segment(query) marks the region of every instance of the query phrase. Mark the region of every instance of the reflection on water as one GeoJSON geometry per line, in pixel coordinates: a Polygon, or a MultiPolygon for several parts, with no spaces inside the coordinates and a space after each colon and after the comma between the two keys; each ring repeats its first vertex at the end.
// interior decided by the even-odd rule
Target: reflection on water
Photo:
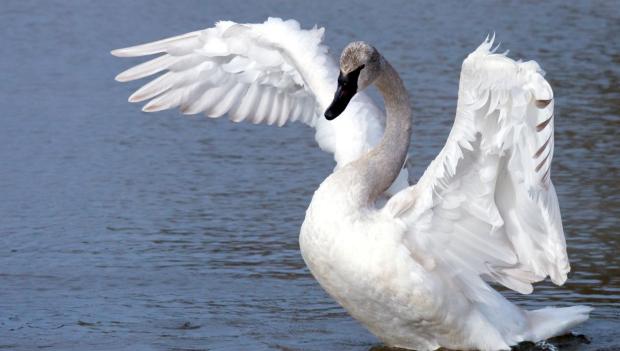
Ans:
{"type": "Polygon", "coordinates": [[[233,124],[226,121],[180,117],[176,111],[145,115],[125,100],[136,85],[117,85],[112,77],[135,61],[113,59],[108,50],[196,29],[224,19],[257,23],[270,15],[299,19],[306,28],[316,23],[327,28],[326,41],[337,53],[349,40],[362,39],[375,43],[402,73],[415,103],[415,127],[411,152],[413,176],[419,175],[445,142],[455,108],[459,69],[463,58],[493,29],[514,57],[536,58],[546,70],[557,95],[556,155],[552,173],[562,208],[573,272],[564,288],[541,283],[530,297],[506,292],[526,308],[588,304],[595,307],[592,320],[575,331],[591,338],[591,344],[556,341],[563,348],[585,350],[618,347],[620,295],[618,166],[620,110],[620,20],[620,7],[612,2],[573,4],[556,1],[540,3],[427,3],[362,1],[354,6],[322,0],[306,4],[271,0],[258,3],[189,1],[185,2],[6,2],[0,11],[3,51],[2,59],[0,151],[0,349],[111,350],[220,350],[367,350],[378,341],[343,312],[319,287],[305,268],[298,251],[297,234],[312,192],[333,167],[333,162],[316,148],[311,130],[299,125],[282,128],[233,124]]]}

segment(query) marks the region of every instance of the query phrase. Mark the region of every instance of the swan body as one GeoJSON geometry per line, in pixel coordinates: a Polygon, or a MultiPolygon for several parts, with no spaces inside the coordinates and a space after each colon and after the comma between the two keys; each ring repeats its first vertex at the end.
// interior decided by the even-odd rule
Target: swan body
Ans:
{"type": "Polygon", "coordinates": [[[569,267],[557,198],[549,176],[553,149],[553,93],[536,62],[516,62],[491,49],[493,40],[485,40],[463,63],[455,123],[444,148],[415,185],[409,186],[404,168],[412,129],[410,100],[399,75],[374,47],[362,42],[352,43],[343,50],[338,69],[321,44],[323,29],[301,30],[296,22],[271,19],[261,24],[219,23],[213,28],[113,52],[116,56],[139,56],[163,52],[160,57],[122,73],[116,78],[121,81],[141,78],[165,70],[169,71],[133,94],[129,101],[152,99],[143,109],[150,111],[179,107],[186,113],[203,112],[212,118],[227,114],[234,121],[277,123],[299,120],[315,128],[319,147],[334,154],[338,166],[315,191],[300,232],[300,248],[305,262],[322,287],[354,317],[388,345],[419,350],[450,349],[504,350],[522,341],[537,341],[561,334],[587,319],[591,308],[584,306],[523,311],[488,285],[493,282],[525,294],[532,292],[532,284],[549,276],[555,284],[564,284],[569,267]],[[382,113],[362,91],[374,83],[385,100],[386,114],[382,113]]]}

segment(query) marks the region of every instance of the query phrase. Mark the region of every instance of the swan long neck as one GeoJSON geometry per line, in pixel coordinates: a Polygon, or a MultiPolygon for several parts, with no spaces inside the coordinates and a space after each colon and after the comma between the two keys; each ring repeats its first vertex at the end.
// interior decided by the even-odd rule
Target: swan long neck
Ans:
{"type": "Polygon", "coordinates": [[[358,165],[357,169],[362,175],[362,198],[369,203],[373,202],[390,187],[399,174],[405,162],[410,143],[412,128],[412,113],[409,96],[402,80],[396,71],[387,60],[382,58],[382,71],[374,83],[384,98],[386,113],[386,124],[384,134],[379,144],[368,153],[357,161],[358,165]]]}

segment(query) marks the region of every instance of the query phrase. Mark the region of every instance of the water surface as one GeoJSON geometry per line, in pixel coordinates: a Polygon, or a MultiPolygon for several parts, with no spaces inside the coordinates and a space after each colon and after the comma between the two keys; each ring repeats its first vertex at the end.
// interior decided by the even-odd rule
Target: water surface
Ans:
{"type": "Polygon", "coordinates": [[[335,304],[310,276],[298,252],[297,234],[312,192],[333,167],[333,160],[316,147],[311,129],[298,124],[281,128],[234,124],[226,120],[181,117],[176,110],[147,115],[125,100],[140,83],[117,84],[112,77],[138,60],[112,58],[108,50],[207,27],[224,18],[245,23],[263,21],[268,15],[298,19],[305,28],[316,24],[327,27],[325,41],[336,54],[348,41],[363,39],[375,44],[403,75],[415,105],[415,125],[411,155],[413,176],[417,178],[443,145],[454,117],[460,63],[493,29],[513,57],[539,60],[556,93],[556,144],[553,177],[560,201],[573,271],[564,287],[542,283],[531,296],[508,295],[526,308],[587,304],[596,308],[590,321],[576,329],[593,340],[590,344],[578,343],[568,348],[584,350],[616,349],[620,335],[619,194],[618,176],[620,143],[617,132],[620,121],[620,7],[617,2],[570,4],[559,1],[534,2],[414,3],[407,1],[362,1],[352,4],[329,1],[296,2],[271,0],[251,3],[235,1],[218,2],[84,1],[4,1],[0,7],[1,57],[0,126],[0,350],[367,350],[379,342],[335,304]]]}

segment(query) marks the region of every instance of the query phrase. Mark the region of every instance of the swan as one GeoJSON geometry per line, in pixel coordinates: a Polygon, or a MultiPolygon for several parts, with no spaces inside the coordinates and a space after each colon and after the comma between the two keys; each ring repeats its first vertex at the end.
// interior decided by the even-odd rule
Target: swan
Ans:
{"type": "Polygon", "coordinates": [[[117,56],[163,55],[117,75],[119,81],[133,80],[168,70],[132,95],[130,101],[152,100],[143,107],[147,112],[179,107],[185,113],[204,113],[212,118],[227,114],[233,121],[278,124],[299,120],[315,128],[319,147],[334,154],[337,166],[315,191],[301,228],[299,240],[303,259],[321,286],[356,319],[388,346],[419,350],[452,349],[506,350],[522,341],[538,341],[562,334],[589,318],[590,306],[521,310],[489,285],[498,284],[524,294],[532,293],[532,284],[548,277],[557,285],[563,284],[570,269],[557,198],[549,173],[554,147],[553,130],[554,94],[537,62],[517,62],[493,50],[493,38],[488,38],[463,61],[455,120],[445,145],[415,185],[407,184],[405,167],[412,129],[410,98],[397,72],[374,47],[362,41],[346,45],[337,64],[330,59],[322,43],[323,29],[301,30],[297,22],[271,18],[260,24],[217,23],[213,28],[111,52],[117,56]],[[374,84],[384,99],[386,114],[381,113],[363,91],[374,84]]]}

